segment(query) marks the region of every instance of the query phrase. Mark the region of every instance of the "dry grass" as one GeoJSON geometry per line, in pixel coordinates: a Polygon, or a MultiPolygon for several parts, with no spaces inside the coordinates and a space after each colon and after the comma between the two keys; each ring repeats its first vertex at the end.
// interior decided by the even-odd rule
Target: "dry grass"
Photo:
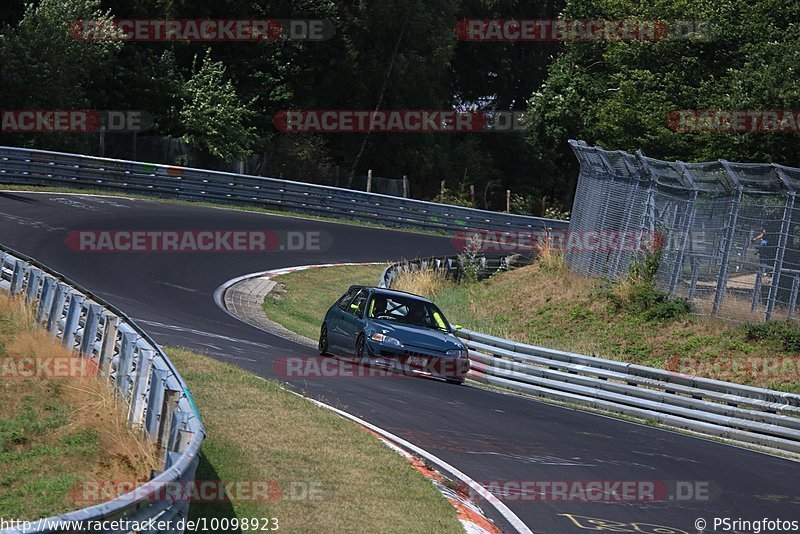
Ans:
{"type": "MultiPolygon", "coordinates": [[[[0,403],[3,407],[0,423],[0,502],[0,516],[30,519],[58,514],[85,506],[80,500],[83,483],[93,480],[146,481],[159,464],[153,443],[140,439],[127,427],[125,408],[119,404],[106,383],[93,377],[0,377],[0,403]]],[[[52,342],[44,331],[35,327],[31,312],[18,300],[0,294],[0,359],[18,362],[23,358],[76,358],[60,344],[52,342]]]]}
{"type": "Polygon", "coordinates": [[[395,278],[392,284],[392,289],[403,291],[421,296],[430,299],[435,299],[440,292],[446,287],[449,282],[443,271],[428,269],[426,270],[404,272],[395,278]]]}

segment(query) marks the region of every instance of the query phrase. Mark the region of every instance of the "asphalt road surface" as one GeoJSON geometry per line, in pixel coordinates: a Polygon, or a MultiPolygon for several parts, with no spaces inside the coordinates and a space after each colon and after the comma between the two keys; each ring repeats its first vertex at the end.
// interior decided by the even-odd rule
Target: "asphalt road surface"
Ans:
{"type": "MultiPolygon", "coordinates": [[[[705,440],[510,395],[413,377],[365,378],[288,379],[276,375],[273,365],[277,358],[315,355],[308,349],[237,321],[215,305],[212,292],[223,282],[243,274],[276,268],[317,263],[381,261],[456,253],[448,238],[222,209],[105,197],[0,192],[0,241],[47,264],[111,302],[136,319],[160,344],[186,347],[232,363],[266,377],[281,379],[294,389],[345,410],[406,439],[436,455],[481,483],[497,482],[511,494],[503,500],[536,533],[599,531],[610,532],[697,532],[698,518],[706,520],[706,532],[713,532],[714,518],[800,520],[800,463],[705,440]],[[285,238],[288,232],[301,232],[286,247],[268,252],[78,252],[67,245],[69,233],[78,230],[266,230],[285,238]],[[634,493],[646,499],[651,489],[660,501],[624,500],[577,501],[572,481],[605,482],[604,491],[626,491],[621,482],[637,482],[634,493]],[[319,236],[320,251],[288,250],[299,236],[319,236]],[[556,483],[543,499],[533,482],[556,483]]],[[[483,507],[504,529],[508,525],[487,504],[483,507]]],[[[733,529],[717,528],[717,532],[755,531],[730,523],[733,529]]]]}

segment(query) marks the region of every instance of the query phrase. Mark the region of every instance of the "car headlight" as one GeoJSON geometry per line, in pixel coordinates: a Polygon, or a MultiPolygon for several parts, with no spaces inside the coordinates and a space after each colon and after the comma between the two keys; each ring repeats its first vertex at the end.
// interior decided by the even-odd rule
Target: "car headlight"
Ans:
{"type": "Polygon", "coordinates": [[[463,358],[466,358],[467,356],[466,350],[462,349],[451,349],[446,352],[447,356],[463,358]]]}
{"type": "Polygon", "coordinates": [[[402,346],[401,342],[395,338],[385,335],[381,333],[376,333],[371,336],[371,340],[390,345],[400,347],[402,346]]]}

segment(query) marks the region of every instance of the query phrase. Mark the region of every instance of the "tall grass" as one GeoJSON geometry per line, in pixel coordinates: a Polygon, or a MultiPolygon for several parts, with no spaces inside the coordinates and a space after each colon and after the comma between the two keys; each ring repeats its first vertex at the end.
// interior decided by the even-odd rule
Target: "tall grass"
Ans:
{"type": "Polygon", "coordinates": [[[406,292],[421,296],[432,300],[436,298],[440,292],[452,282],[445,275],[444,271],[429,269],[412,272],[404,272],[397,276],[392,283],[392,289],[406,292]]]}

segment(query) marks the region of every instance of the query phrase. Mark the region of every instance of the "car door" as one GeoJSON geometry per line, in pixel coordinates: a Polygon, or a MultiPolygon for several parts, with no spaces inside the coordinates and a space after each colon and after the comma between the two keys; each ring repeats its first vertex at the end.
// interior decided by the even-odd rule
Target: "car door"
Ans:
{"type": "Polygon", "coordinates": [[[349,350],[349,341],[345,347],[347,340],[343,338],[342,321],[349,315],[346,310],[348,309],[352,300],[359,292],[361,288],[352,288],[341,297],[332,308],[330,313],[327,318],[329,350],[335,354],[342,354],[349,350]]]}
{"type": "Polygon", "coordinates": [[[369,290],[363,289],[356,294],[339,321],[340,333],[342,337],[342,355],[346,357],[355,359],[355,351],[357,335],[363,328],[365,307],[369,296],[369,290]]]}

